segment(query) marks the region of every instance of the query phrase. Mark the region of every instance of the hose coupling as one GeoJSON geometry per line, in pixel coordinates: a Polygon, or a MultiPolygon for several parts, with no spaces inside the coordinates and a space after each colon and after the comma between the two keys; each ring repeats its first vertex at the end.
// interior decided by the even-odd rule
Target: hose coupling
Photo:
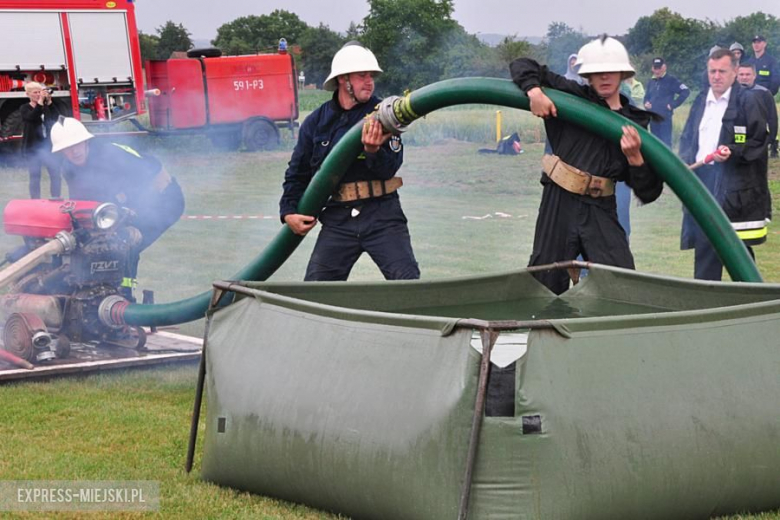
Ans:
{"type": "Polygon", "coordinates": [[[98,306],[98,316],[101,323],[108,327],[117,329],[121,328],[125,325],[124,318],[124,312],[130,302],[124,298],[118,295],[110,295],[103,299],[98,306]]]}
{"type": "Polygon", "coordinates": [[[72,234],[65,231],[60,231],[55,235],[55,239],[62,245],[64,253],[69,253],[73,251],[77,246],[77,242],[75,238],[72,234]]]}
{"type": "Polygon", "coordinates": [[[410,108],[409,96],[402,97],[400,96],[389,96],[381,101],[377,108],[376,117],[387,131],[389,131],[395,135],[398,135],[406,131],[411,123],[420,117],[410,108]]]}

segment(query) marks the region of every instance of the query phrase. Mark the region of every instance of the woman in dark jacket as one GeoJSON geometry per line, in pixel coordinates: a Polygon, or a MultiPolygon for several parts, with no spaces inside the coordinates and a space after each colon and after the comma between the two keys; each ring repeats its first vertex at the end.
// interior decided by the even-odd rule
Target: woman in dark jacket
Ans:
{"type": "Polygon", "coordinates": [[[30,197],[34,199],[40,198],[41,190],[40,185],[41,181],[42,167],[46,166],[50,179],[50,192],[52,198],[59,198],[61,194],[61,183],[60,160],[51,153],[51,141],[48,133],[60,114],[52,102],[51,95],[40,83],[28,82],[25,86],[25,91],[31,102],[22,106],[20,110],[23,121],[22,153],[27,162],[29,174],[29,187],[30,197]]]}

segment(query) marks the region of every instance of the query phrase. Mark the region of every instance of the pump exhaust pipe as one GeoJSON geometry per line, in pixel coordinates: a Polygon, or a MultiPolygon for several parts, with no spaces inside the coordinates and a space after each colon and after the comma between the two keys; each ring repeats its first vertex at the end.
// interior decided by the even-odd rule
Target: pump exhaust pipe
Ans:
{"type": "Polygon", "coordinates": [[[32,251],[22,258],[4,269],[0,273],[0,289],[14,282],[42,263],[49,260],[52,256],[64,253],[70,252],[75,249],[77,243],[73,235],[64,231],[60,231],[55,237],[55,239],[32,251]]]}

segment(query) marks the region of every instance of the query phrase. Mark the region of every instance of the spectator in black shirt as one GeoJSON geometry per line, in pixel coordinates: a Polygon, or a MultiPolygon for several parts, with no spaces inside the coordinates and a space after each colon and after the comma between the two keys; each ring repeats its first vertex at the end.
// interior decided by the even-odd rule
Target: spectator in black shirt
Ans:
{"type": "Polygon", "coordinates": [[[50,179],[50,192],[52,198],[59,198],[61,194],[60,160],[50,152],[51,144],[49,133],[59,114],[51,98],[51,94],[42,84],[35,82],[27,82],[25,86],[25,91],[30,101],[19,109],[23,120],[22,153],[28,165],[29,177],[29,192],[31,198],[38,199],[41,195],[41,185],[42,167],[46,166],[50,179]]]}

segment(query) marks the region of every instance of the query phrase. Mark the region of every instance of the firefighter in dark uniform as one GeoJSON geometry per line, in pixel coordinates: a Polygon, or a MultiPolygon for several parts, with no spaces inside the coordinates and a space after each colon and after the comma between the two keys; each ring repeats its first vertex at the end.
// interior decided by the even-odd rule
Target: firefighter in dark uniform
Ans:
{"type": "MultiPolygon", "coordinates": [[[[623,44],[612,38],[603,37],[584,45],[578,54],[579,74],[587,79],[585,86],[564,78],[529,58],[519,58],[510,65],[512,80],[529,96],[532,114],[545,118],[545,127],[553,154],[543,157],[543,193],[536,226],[533,249],[529,265],[534,266],[575,259],[580,253],[586,261],[633,269],[634,263],[625,232],[619,223],[616,209],[615,182],[624,180],[642,202],[649,203],[660,197],[664,182],[649,168],[640,151],[641,139],[636,129],[629,125],[624,126],[620,144],[613,143],[580,127],[557,119],[556,107],[540,87],[550,87],[572,94],[609,109],[646,128],[654,114],[633,106],[627,98],[619,93],[621,82],[635,73],[623,44]]],[[[558,295],[570,287],[567,273],[558,269],[533,274],[546,286],[558,295]]]]}
{"type": "MultiPolygon", "coordinates": [[[[697,175],[718,200],[737,233],[753,256],[752,246],[766,242],[769,213],[767,202],[769,195],[767,175],[767,145],[769,137],[767,120],[758,97],[735,81],[737,74],[737,59],[727,50],[721,49],[712,54],[708,60],[709,89],[700,93],[694,102],[681,137],[679,154],[682,160],[690,164],[703,160],[717,150],[711,165],[706,164],[695,171],[697,175]]],[[[722,263],[708,240],[687,211],[683,218],[681,249],[695,249],[694,276],[698,279],[720,281],[722,277],[722,263]]]]}
{"type": "Polygon", "coordinates": [[[746,89],[757,97],[767,119],[769,132],[769,141],[771,143],[777,140],[778,132],[778,114],[775,101],[770,91],[756,82],[757,74],[753,64],[751,63],[741,63],[738,67],[737,81],[746,89]]]}
{"type": "MultiPolygon", "coordinates": [[[[755,82],[768,90],[774,97],[780,88],[780,68],[776,59],[765,51],[767,43],[765,37],[759,34],[753,37],[752,44],[755,56],[745,60],[745,64],[752,64],[755,68],[757,76],[755,82]]],[[[778,142],[776,134],[770,145],[772,158],[778,157],[778,142]]],[[[775,112],[777,110],[775,105],[775,112]]]]}
{"type": "Polygon", "coordinates": [[[311,180],[337,142],[356,124],[362,124],[363,149],[346,171],[338,188],[319,215],[322,226],[305,274],[305,281],[339,281],[347,279],[353,266],[363,252],[368,253],[387,280],[418,279],[421,274],[413,253],[408,226],[397,191],[403,183],[396,175],[404,159],[401,138],[387,133],[379,122],[366,116],[374,111],[380,100],[374,94],[374,76],[382,72],[373,53],[356,42],[350,42],[337,52],[332,61],[331,72],[324,85],[325,90],[334,91],[333,97],[310,114],[302,124],[297,143],[286,171],[280,203],[280,219],[296,234],[305,235],[317,224],[318,216],[298,214],[297,206],[311,180]]]}
{"type": "Polygon", "coordinates": [[[644,106],[647,110],[651,110],[662,117],[662,120],[654,121],[650,124],[650,131],[668,146],[672,147],[672,120],[674,110],[684,103],[690,94],[689,88],[675,77],[667,74],[667,67],[663,58],[658,57],[653,59],[652,68],[653,77],[649,80],[645,90],[644,106]]]}
{"type": "Polygon", "coordinates": [[[180,218],[184,211],[184,196],[175,178],[170,175],[156,158],[136,151],[128,146],[98,139],[92,140],[93,136],[82,123],[75,119],[61,117],[51,130],[52,152],[64,155],[63,176],[67,183],[71,199],[114,203],[133,211],[132,224],[142,235],[140,244],[135,250],[123,283],[123,295],[134,302],[132,291],[135,287],[140,253],[153,243],[180,218]]]}

